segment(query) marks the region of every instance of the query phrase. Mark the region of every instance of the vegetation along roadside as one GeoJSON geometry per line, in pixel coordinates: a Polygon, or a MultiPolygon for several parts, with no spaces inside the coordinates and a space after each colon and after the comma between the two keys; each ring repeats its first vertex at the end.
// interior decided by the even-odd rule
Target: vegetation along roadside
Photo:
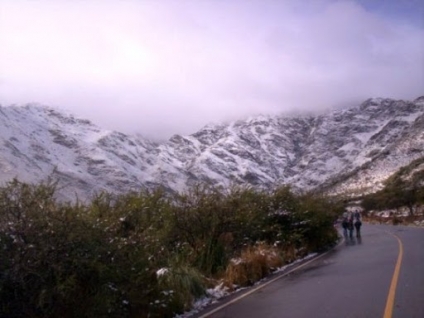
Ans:
{"type": "Polygon", "coordinates": [[[207,288],[222,284],[232,289],[251,285],[277,268],[313,252],[321,251],[335,244],[338,238],[334,223],[343,210],[343,204],[317,194],[295,194],[287,186],[270,191],[263,191],[237,187],[227,190],[201,185],[195,186],[183,193],[169,194],[159,189],[117,196],[107,193],[96,195],[89,204],[58,202],[55,198],[56,185],[51,182],[32,185],[13,180],[0,189],[0,315],[10,317],[170,317],[190,309],[194,300],[204,295],[207,288]]]}

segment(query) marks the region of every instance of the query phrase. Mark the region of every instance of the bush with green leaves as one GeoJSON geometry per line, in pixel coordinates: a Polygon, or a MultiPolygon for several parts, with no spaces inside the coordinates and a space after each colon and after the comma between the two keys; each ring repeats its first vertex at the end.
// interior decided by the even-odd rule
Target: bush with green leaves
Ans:
{"type": "MultiPolygon", "coordinates": [[[[211,281],[223,278],[231,260],[258,243],[281,248],[281,252],[296,250],[306,253],[323,249],[335,242],[337,238],[333,225],[335,215],[340,212],[338,207],[325,198],[311,195],[296,195],[286,186],[270,192],[257,190],[247,187],[233,187],[227,190],[198,184],[185,192],[172,194],[159,190],[138,192],[118,196],[106,193],[95,195],[89,204],[58,202],[55,198],[55,184],[50,181],[33,186],[15,180],[0,188],[0,316],[11,317],[170,317],[189,309],[192,301],[203,294],[211,281]]],[[[293,260],[292,256],[286,256],[286,261],[293,260]]]]}
{"type": "Polygon", "coordinates": [[[92,219],[92,212],[83,205],[58,204],[54,198],[54,185],[32,186],[14,181],[0,191],[0,210],[1,250],[2,268],[0,284],[1,315],[11,317],[83,317],[130,316],[136,312],[147,312],[150,308],[148,301],[157,297],[159,293],[154,268],[149,258],[147,238],[139,236],[127,236],[121,234],[122,220],[114,220],[92,219]]]}

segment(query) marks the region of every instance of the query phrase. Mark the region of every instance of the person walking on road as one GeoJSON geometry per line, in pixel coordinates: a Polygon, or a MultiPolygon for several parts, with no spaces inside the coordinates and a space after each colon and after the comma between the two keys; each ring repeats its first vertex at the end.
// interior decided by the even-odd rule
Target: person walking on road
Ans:
{"type": "Polygon", "coordinates": [[[357,210],[356,210],[353,215],[353,223],[355,227],[356,231],[356,236],[358,237],[362,236],[361,235],[360,229],[362,224],[361,218],[361,215],[359,211],[357,210]]]}
{"type": "Polygon", "coordinates": [[[354,229],[352,216],[351,214],[346,212],[346,213],[343,214],[342,224],[343,230],[343,234],[345,238],[347,238],[349,234],[350,239],[351,238],[353,237],[353,229],[354,229]]]}

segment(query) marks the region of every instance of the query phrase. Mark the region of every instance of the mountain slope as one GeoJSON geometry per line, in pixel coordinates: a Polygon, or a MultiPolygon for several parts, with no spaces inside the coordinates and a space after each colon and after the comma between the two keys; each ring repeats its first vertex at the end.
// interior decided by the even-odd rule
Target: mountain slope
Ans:
{"type": "Polygon", "coordinates": [[[283,117],[259,116],[220,125],[209,125],[189,136],[175,135],[166,142],[161,144],[151,142],[139,136],[131,136],[102,129],[85,120],[79,119],[69,114],[38,105],[0,107],[0,184],[15,177],[25,181],[37,182],[51,175],[59,180],[62,195],[69,199],[77,197],[84,199],[96,192],[104,190],[121,193],[127,191],[162,186],[171,191],[178,191],[195,182],[207,182],[218,185],[247,184],[259,187],[268,187],[284,183],[306,190],[321,187],[333,193],[365,191],[372,191],[380,187],[382,182],[400,167],[424,155],[424,96],[412,102],[387,99],[369,99],[359,106],[351,109],[335,111],[319,116],[289,116],[283,117]]]}

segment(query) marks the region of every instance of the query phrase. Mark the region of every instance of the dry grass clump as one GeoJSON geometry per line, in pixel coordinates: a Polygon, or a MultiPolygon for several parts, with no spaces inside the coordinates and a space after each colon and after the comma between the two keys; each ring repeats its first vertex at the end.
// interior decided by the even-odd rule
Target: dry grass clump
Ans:
{"type": "Polygon", "coordinates": [[[294,245],[288,245],[283,247],[283,253],[282,251],[283,259],[284,263],[290,263],[294,261],[298,258],[298,254],[296,249],[294,245]]]}
{"type": "Polygon", "coordinates": [[[272,246],[265,244],[258,244],[256,245],[242,250],[240,257],[235,259],[232,259],[226,269],[224,281],[229,287],[240,286],[248,286],[270,274],[275,269],[283,265],[283,260],[278,249],[272,246]]]}

